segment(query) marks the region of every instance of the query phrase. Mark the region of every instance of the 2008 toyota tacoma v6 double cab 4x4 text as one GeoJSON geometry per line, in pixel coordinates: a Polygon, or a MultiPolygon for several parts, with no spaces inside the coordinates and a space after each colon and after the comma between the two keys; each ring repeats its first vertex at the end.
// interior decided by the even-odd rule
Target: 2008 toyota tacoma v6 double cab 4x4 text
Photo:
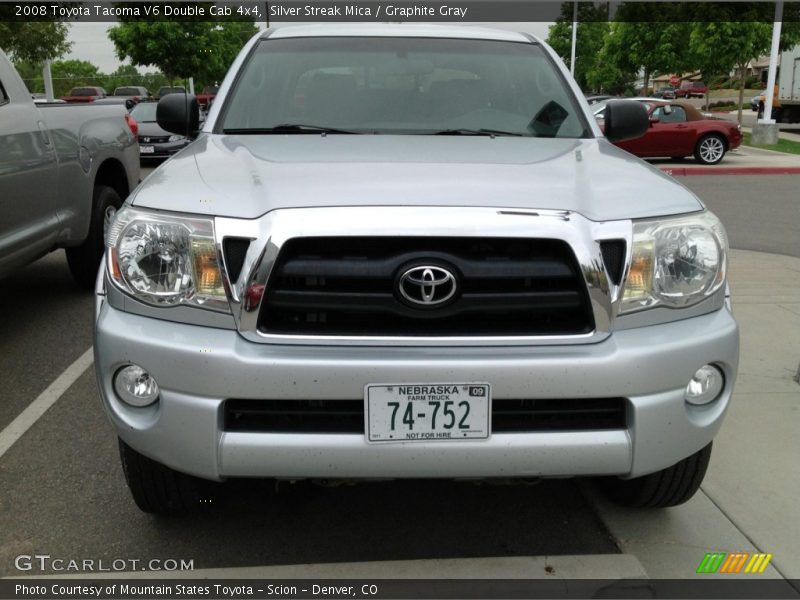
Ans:
{"type": "MultiPolygon", "coordinates": [[[[738,361],[738,331],[729,306],[726,275],[728,245],[722,224],[695,196],[664,174],[610,143],[643,134],[648,125],[644,107],[632,101],[611,102],[606,109],[604,137],[563,64],[546,44],[526,34],[461,27],[402,25],[340,25],[270,29],[251,40],[237,58],[197,139],[156,171],[132,194],[108,231],[106,263],[96,282],[95,367],[104,406],[119,435],[124,471],[134,499],[145,512],[172,513],[193,508],[214,486],[207,482],[243,477],[298,479],[600,477],[616,501],[633,506],[671,506],[685,501],[698,489],[729,402],[738,361]]],[[[160,126],[181,135],[198,128],[193,99],[167,95],[157,107],[160,126]]]]}

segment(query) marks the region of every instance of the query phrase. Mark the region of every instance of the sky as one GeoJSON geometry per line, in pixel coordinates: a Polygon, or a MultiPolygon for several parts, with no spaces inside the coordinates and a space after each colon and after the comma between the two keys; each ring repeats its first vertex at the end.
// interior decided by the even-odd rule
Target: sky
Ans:
{"type": "MultiPolygon", "coordinates": [[[[113,23],[92,22],[94,23],[71,23],[69,39],[73,42],[71,51],[65,58],[72,59],[87,60],[98,66],[101,72],[110,73],[117,69],[122,63],[117,59],[113,45],[107,37],[106,31],[113,23]]],[[[548,28],[551,23],[539,22],[513,22],[511,23],[476,23],[462,24],[466,26],[487,26],[528,32],[543,38],[547,38],[548,28]]],[[[299,23],[287,23],[273,22],[272,26],[276,27],[298,25],[299,23]]]]}

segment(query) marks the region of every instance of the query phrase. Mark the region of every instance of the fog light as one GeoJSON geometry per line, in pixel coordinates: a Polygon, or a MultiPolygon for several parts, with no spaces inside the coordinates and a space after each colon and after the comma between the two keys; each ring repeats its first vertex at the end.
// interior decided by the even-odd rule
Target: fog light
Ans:
{"type": "Polygon", "coordinates": [[[709,403],[716,399],[722,391],[724,384],[724,375],[717,367],[710,365],[705,365],[697,370],[687,386],[685,392],[685,398],[688,403],[695,405],[704,405],[709,403]]]}
{"type": "Polygon", "coordinates": [[[159,388],[153,377],[144,369],[136,365],[130,365],[119,370],[115,376],[114,385],[115,390],[119,397],[126,403],[133,406],[140,407],[148,406],[157,400],[159,395],[159,388]]]}

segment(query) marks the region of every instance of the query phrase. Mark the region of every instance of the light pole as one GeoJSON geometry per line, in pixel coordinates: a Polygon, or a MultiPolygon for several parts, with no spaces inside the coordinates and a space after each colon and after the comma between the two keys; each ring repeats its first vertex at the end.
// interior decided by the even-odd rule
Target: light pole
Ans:
{"type": "Polygon", "coordinates": [[[576,51],[577,32],[578,10],[578,3],[577,1],[573,3],[573,17],[572,30],[571,49],[570,72],[574,78],[575,73],[576,51]]]}
{"type": "Polygon", "coordinates": [[[782,22],[783,0],[776,1],[769,64],[765,104],[762,118],[758,120],[753,129],[753,143],[768,145],[774,145],[778,143],[779,128],[772,116],[772,110],[774,99],[774,92],[782,22]]]}

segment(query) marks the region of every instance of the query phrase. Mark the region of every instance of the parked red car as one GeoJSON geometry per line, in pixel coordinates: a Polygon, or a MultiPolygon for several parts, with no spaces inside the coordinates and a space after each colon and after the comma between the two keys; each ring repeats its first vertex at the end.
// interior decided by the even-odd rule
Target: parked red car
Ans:
{"type": "Polygon", "coordinates": [[[727,152],[738,147],[742,141],[742,133],[738,123],[715,117],[707,117],[690,104],[683,102],[646,102],[650,119],[650,128],[643,137],[616,143],[619,147],[639,157],[669,157],[677,159],[693,155],[697,161],[706,164],[718,164],[727,152]]]}
{"type": "Polygon", "coordinates": [[[72,88],[68,96],[61,97],[61,99],[68,103],[86,103],[95,101],[97,99],[107,97],[106,91],[102,87],[90,86],[72,88]]]}
{"type": "Polygon", "coordinates": [[[678,98],[704,97],[707,92],[707,87],[705,83],[700,81],[696,81],[692,82],[688,81],[684,81],[679,88],[675,90],[675,96],[678,98]]]}

